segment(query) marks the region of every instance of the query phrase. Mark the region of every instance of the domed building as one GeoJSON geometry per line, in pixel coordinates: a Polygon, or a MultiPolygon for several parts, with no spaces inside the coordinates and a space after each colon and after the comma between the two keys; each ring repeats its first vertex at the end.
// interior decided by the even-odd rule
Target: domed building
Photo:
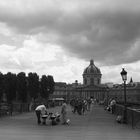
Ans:
{"type": "Polygon", "coordinates": [[[93,60],[90,60],[90,65],[86,68],[85,69],[83,73],[83,84],[86,85],[100,85],[101,83],[101,77],[102,75],[100,69],[97,67],[95,65],[93,60]]]}
{"type": "Polygon", "coordinates": [[[83,77],[83,84],[78,83],[77,79],[76,81],[75,79],[75,83],[69,84],[64,87],[66,88],[62,88],[61,85],[59,88],[55,88],[55,91],[53,95],[54,96],[58,98],[62,97],[66,99],[67,100],[69,100],[73,98],[83,98],[87,99],[92,97],[93,98],[100,102],[104,100],[107,94],[107,92],[106,88],[104,84],[101,84],[101,80],[102,76],[100,69],[96,66],[95,65],[93,60],[90,60],[90,64],[84,70],[82,75],[83,77]]]}
{"type": "Polygon", "coordinates": [[[105,85],[101,84],[101,80],[102,76],[100,69],[96,66],[95,65],[93,60],[90,60],[90,62],[89,66],[86,67],[83,72],[83,84],[78,86],[77,85],[76,91],[78,92],[75,94],[83,98],[91,98],[91,97],[98,100],[99,102],[104,100],[105,99],[106,91],[107,93],[105,85]]]}

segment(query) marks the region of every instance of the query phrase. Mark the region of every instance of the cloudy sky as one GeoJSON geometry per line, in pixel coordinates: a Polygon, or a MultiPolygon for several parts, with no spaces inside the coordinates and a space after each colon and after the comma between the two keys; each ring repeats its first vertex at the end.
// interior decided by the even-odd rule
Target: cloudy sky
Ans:
{"type": "Polygon", "coordinates": [[[123,67],[128,71],[128,82],[131,76],[135,82],[140,81],[140,0],[0,0],[0,72],[5,73],[10,72],[17,73],[22,71],[27,73],[30,72],[37,72],[40,76],[44,74],[47,75],[53,75],[55,81],[61,81],[71,83],[77,80],[82,83],[82,75],[84,68],[88,66],[90,59],[94,59],[95,65],[99,67],[102,73],[102,83],[111,82],[118,83],[122,82],[120,75],[120,72],[123,67]]]}

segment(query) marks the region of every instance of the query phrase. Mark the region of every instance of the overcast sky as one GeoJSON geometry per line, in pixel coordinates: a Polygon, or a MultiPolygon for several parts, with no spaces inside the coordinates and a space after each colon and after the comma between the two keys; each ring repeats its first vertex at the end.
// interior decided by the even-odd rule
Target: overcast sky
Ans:
{"type": "Polygon", "coordinates": [[[90,59],[94,59],[95,65],[102,71],[102,83],[108,82],[121,83],[122,81],[120,76],[120,72],[123,67],[128,71],[128,82],[132,76],[134,82],[140,82],[140,0],[0,0],[0,72],[5,73],[10,72],[17,73],[22,71],[28,74],[30,72],[35,72],[40,75],[52,75],[56,81],[71,83],[77,80],[82,83],[82,75],[84,70],[89,64],[90,59]]]}

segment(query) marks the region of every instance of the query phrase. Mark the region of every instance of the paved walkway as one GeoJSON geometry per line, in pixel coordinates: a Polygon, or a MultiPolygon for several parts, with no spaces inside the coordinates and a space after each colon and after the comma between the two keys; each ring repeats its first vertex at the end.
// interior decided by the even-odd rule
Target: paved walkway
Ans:
{"type": "MultiPolygon", "coordinates": [[[[49,121],[46,121],[48,125],[44,126],[36,124],[36,117],[34,113],[27,113],[5,118],[0,118],[0,140],[140,140],[140,129],[132,129],[131,126],[123,124],[119,124],[115,122],[115,116],[106,111],[100,106],[93,106],[91,111],[84,115],[73,114],[70,109],[69,107],[69,110],[68,115],[72,123],[68,126],[62,125],[60,124],[55,126],[51,126],[49,121]]],[[[56,109],[59,113],[61,108],[58,107],[51,109],[48,110],[51,111],[56,112],[56,109]]]]}

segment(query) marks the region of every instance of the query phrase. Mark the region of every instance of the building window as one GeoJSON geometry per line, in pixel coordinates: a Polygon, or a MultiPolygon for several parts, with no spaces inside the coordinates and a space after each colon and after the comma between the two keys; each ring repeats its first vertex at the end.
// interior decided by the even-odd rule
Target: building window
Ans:
{"type": "Polygon", "coordinates": [[[90,84],[94,84],[94,78],[90,78],[90,84]]]}

